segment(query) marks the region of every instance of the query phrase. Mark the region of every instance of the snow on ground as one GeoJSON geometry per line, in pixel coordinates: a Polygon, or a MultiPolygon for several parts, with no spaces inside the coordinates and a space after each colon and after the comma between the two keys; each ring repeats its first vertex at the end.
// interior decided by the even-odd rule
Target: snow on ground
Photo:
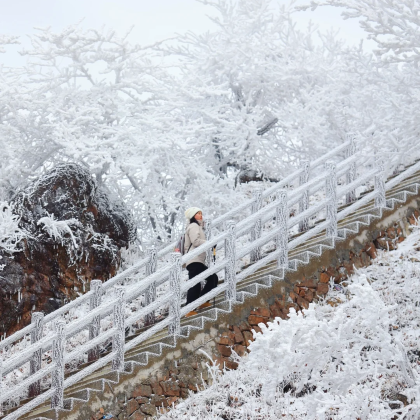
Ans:
{"type": "Polygon", "coordinates": [[[181,420],[250,419],[315,419],[319,420],[354,419],[420,419],[420,229],[413,226],[413,233],[394,251],[380,253],[371,266],[358,270],[341,290],[333,290],[320,302],[311,304],[309,309],[301,313],[292,312],[288,321],[277,319],[266,327],[260,323],[263,333],[254,334],[255,340],[250,347],[251,353],[240,360],[238,370],[221,372],[209,362],[209,369],[214,381],[212,385],[191,396],[170,411],[159,416],[159,420],[177,419],[181,420]]]}

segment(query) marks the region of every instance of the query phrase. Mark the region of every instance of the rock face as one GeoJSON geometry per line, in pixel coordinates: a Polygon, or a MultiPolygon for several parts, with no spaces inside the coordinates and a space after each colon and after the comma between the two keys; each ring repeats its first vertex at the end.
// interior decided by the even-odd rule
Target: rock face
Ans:
{"type": "Polygon", "coordinates": [[[11,256],[5,253],[1,254],[1,262],[4,266],[0,274],[0,332],[8,335],[30,323],[32,310],[49,313],[85,291],[89,290],[89,284],[92,279],[107,280],[115,274],[121,260],[120,248],[127,246],[135,237],[135,229],[128,213],[123,206],[112,202],[103,191],[98,189],[95,181],[87,170],[76,164],[66,164],[58,166],[16,195],[12,201],[14,212],[20,216],[20,227],[27,231],[27,238],[20,243],[21,251],[11,256]]]}

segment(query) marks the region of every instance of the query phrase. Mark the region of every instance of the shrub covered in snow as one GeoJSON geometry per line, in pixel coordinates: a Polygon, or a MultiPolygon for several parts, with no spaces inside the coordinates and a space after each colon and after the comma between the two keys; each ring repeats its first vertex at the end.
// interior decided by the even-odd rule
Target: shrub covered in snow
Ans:
{"type": "Polygon", "coordinates": [[[20,216],[14,213],[13,205],[11,205],[4,201],[0,201],[0,252],[4,252],[12,254],[21,250],[19,243],[28,236],[27,232],[19,226],[20,216]]]}
{"type": "Polygon", "coordinates": [[[291,312],[289,321],[278,319],[266,326],[259,324],[263,332],[254,334],[256,339],[250,346],[251,353],[241,360],[237,370],[221,372],[209,363],[209,370],[214,379],[213,384],[197,394],[191,396],[168,413],[161,415],[159,419],[280,419],[388,419],[393,418],[418,419],[420,415],[420,371],[419,346],[420,330],[418,321],[420,317],[420,234],[418,229],[397,251],[381,254],[372,266],[358,271],[341,291],[331,291],[323,301],[311,304],[308,310],[301,313],[291,312]]]}

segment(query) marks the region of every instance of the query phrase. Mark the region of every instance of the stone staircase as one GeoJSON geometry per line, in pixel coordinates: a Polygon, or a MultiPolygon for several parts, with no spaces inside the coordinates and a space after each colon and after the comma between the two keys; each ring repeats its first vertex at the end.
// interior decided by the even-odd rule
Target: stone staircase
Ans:
{"type": "MultiPolygon", "coordinates": [[[[237,287],[237,303],[225,301],[223,296],[216,297],[213,307],[200,311],[198,315],[181,320],[181,333],[179,337],[168,336],[166,330],[161,331],[146,341],[132,349],[125,354],[125,372],[112,371],[110,364],[86,377],[81,381],[65,390],[64,409],[59,410],[51,409],[49,402],[36,408],[32,412],[20,418],[35,420],[81,418],[72,416],[71,413],[76,413],[99,396],[116,385],[123,383],[129,377],[139,370],[149,368],[160,359],[165,352],[174,350],[183,343],[187,342],[192,335],[217,322],[220,318],[228,316],[233,311],[235,306],[241,306],[246,307],[248,300],[257,296],[263,291],[269,292],[275,283],[284,282],[285,276],[295,271],[300,267],[309,263],[311,259],[320,257],[325,251],[334,249],[339,242],[357,234],[363,228],[369,226],[376,220],[382,218],[385,213],[394,211],[401,204],[405,204],[410,197],[419,196],[420,178],[419,171],[395,187],[386,192],[386,209],[375,208],[372,202],[364,206],[338,223],[338,238],[326,238],[324,232],[317,235],[289,252],[288,270],[278,269],[275,261],[262,268],[239,283],[237,287]]],[[[127,342],[143,332],[144,328],[132,336],[125,338],[127,342]]],[[[8,415],[12,411],[3,414],[8,415]]]]}

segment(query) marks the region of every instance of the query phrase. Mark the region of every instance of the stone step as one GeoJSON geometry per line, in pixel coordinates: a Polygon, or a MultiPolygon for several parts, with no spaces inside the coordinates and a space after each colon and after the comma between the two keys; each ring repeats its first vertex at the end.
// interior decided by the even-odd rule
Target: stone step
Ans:
{"type": "MultiPolygon", "coordinates": [[[[295,252],[296,256],[300,257],[300,261],[293,261],[293,255],[291,252],[291,259],[290,268],[296,269],[299,263],[306,263],[309,259],[307,254],[315,255],[319,256],[322,252],[322,248],[332,248],[332,243],[330,242],[326,244],[316,245],[310,248],[306,248],[305,253],[301,253],[299,254],[295,252]]],[[[257,273],[246,279],[248,281],[238,284],[238,291],[248,289],[247,291],[256,290],[257,286],[253,283],[265,273],[257,273]],[[251,284],[251,288],[247,287],[246,284],[251,284]]],[[[130,351],[130,354],[127,354],[127,358],[141,350],[147,352],[148,343],[143,343],[130,351]]],[[[166,331],[157,334],[153,337],[153,341],[157,342],[166,337],[166,331]]],[[[270,264],[259,271],[263,271],[269,272],[275,269],[276,262],[270,264]]],[[[155,346],[155,352],[151,347],[149,350],[151,358],[155,354],[159,354],[160,350],[155,346]]],[[[184,326],[187,322],[191,323],[191,320],[198,317],[201,317],[201,313],[187,321],[185,319],[181,321],[184,326]]],[[[356,226],[353,227],[352,233],[356,233],[356,226]]],[[[218,303],[224,298],[218,297],[218,303]]],[[[145,355],[142,356],[144,359],[145,355]]]]}
{"type": "MultiPolygon", "coordinates": [[[[65,391],[66,409],[89,399],[90,395],[95,392],[102,392],[106,382],[116,383],[123,378],[124,374],[111,371],[110,366],[106,366],[91,375],[65,391]]],[[[168,337],[165,329],[126,353],[126,366],[131,374],[132,366],[143,366],[154,358],[159,356],[162,346],[175,346],[174,338],[168,337]]],[[[334,247],[334,241],[325,237],[325,233],[322,233],[291,251],[289,258],[289,269],[295,270],[300,264],[307,263],[312,256],[320,256],[325,249],[334,247]]],[[[282,276],[274,280],[268,277],[269,273],[278,272],[275,260],[273,262],[262,268],[238,284],[238,300],[243,301],[247,295],[256,295],[260,288],[266,288],[271,286],[271,282],[280,280],[282,276]]],[[[204,327],[205,322],[216,320],[219,311],[229,311],[229,302],[225,302],[220,295],[215,302],[215,307],[206,310],[191,318],[183,318],[181,322],[182,334],[188,336],[190,330],[204,327]]],[[[355,213],[339,223],[339,230],[344,238],[347,232],[356,233],[363,224],[369,224],[373,219],[381,216],[381,212],[374,208],[371,202],[355,213]]],[[[409,184],[420,179],[420,174],[415,174],[405,183],[394,188],[387,193],[387,200],[391,205],[405,199],[410,194],[406,192],[417,193],[417,186],[409,184]]],[[[50,405],[46,403],[22,418],[31,419],[56,419],[56,412],[50,409],[50,405]]],[[[134,338],[143,331],[139,331],[129,339],[134,338]]]]}

